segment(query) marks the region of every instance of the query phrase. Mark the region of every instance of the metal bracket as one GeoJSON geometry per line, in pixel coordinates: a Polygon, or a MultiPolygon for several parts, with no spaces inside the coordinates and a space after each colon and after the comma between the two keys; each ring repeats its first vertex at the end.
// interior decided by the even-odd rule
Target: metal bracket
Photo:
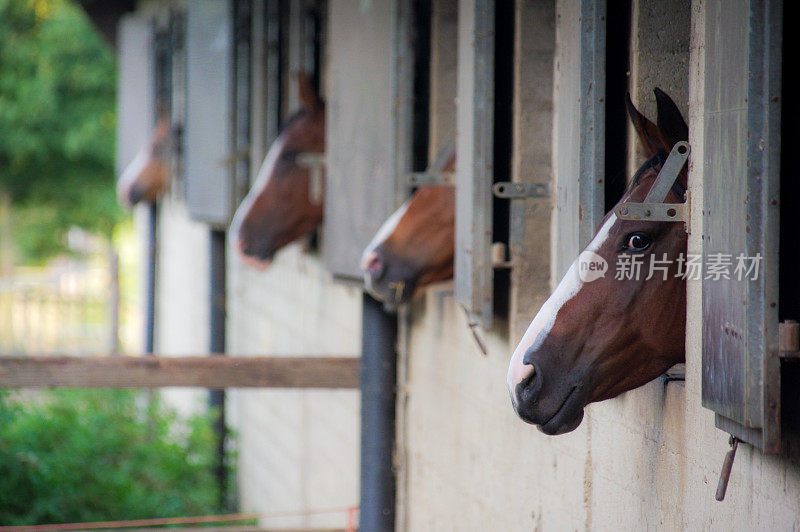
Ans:
{"type": "Polygon", "coordinates": [[[615,213],[618,218],[625,220],[636,220],[666,222],[689,221],[689,214],[688,203],[642,203],[626,202],[615,207],[615,213]]]}
{"type": "Polygon", "coordinates": [[[408,185],[413,187],[428,186],[455,186],[455,173],[451,172],[445,172],[427,171],[425,172],[418,172],[412,173],[407,176],[407,181],[408,185]]]}
{"type": "Polygon", "coordinates": [[[412,187],[431,186],[455,186],[456,173],[452,172],[447,172],[443,171],[447,166],[455,151],[455,138],[451,138],[441,144],[432,162],[426,171],[408,174],[407,179],[407,184],[412,187]]]}
{"type": "Polygon", "coordinates": [[[325,167],[325,153],[316,153],[308,152],[298,154],[297,159],[297,164],[302,167],[309,169],[310,174],[309,197],[312,204],[319,205],[323,203],[323,179],[325,167]]]}
{"type": "Polygon", "coordinates": [[[688,234],[690,230],[691,196],[688,190],[685,194],[685,203],[645,203],[625,202],[620,204],[615,207],[614,212],[617,217],[623,220],[629,220],[663,222],[684,222],[684,231],[688,234]]]}
{"type": "Polygon", "coordinates": [[[630,220],[664,222],[671,222],[684,221],[685,231],[689,234],[690,218],[690,193],[686,191],[684,203],[664,203],[680,172],[688,159],[691,149],[689,143],[681,141],[675,144],[651,188],[643,202],[625,202],[616,206],[614,210],[617,217],[624,220],[630,220]]]}
{"type": "Polygon", "coordinates": [[[498,182],[493,185],[492,189],[495,196],[499,198],[512,199],[543,198],[549,198],[551,194],[550,189],[550,183],[528,183],[506,182],[498,182]]]}
{"type": "Polygon", "coordinates": [[[661,376],[661,380],[665,385],[671,382],[681,382],[685,381],[685,364],[681,363],[682,364],[677,364],[669,369],[661,376]]]}
{"type": "Polygon", "coordinates": [[[656,179],[645,198],[643,203],[664,202],[678,177],[681,170],[687,161],[691,151],[691,148],[688,142],[682,141],[674,145],[667,159],[661,169],[656,179]]]}

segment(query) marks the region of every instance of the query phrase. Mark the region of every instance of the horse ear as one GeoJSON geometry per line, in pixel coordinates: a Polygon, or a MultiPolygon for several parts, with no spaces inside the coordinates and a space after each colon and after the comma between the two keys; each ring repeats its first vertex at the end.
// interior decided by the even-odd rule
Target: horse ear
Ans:
{"type": "Polygon", "coordinates": [[[631,100],[630,93],[626,93],[626,109],[640,140],[644,147],[648,157],[651,156],[661,150],[665,149],[665,144],[658,127],[637,110],[631,100]]]}
{"type": "Polygon", "coordinates": [[[677,142],[684,141],[688,141],[688,127],[674,101],[663,91],[659,88],[655,88],[654,91],[656,97],[657,107],[657,119],[658,129],[663,140],[664,138],[666,151],[670,151],[677,142]]]}
{"type": "Polygon", "coordinates": [[[300,102],[302,106],[309,110],[314,111],[321,109],[323,104],[319,95],[314,87],[311,79],[307,73],[301,71],[297,73],[297,77],[299,97],[300,102]]]}

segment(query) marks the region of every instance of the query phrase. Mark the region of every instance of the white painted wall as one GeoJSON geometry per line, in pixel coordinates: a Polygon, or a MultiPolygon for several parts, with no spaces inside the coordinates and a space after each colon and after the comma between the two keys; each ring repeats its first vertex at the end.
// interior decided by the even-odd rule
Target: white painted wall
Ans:
{"type": "MultiPolygon", "coordinates": [[[[233,440],[238,451],[238,484],[242,511],[267,514],[354,506],[358,504],[360,398],[356,390],[316,391],[228,389],[227,422],[235,433],[233,440]]],[[[228,304],[227,351],[234,355],[357,355],[360,351],[361,291],[335,283],[316,255],[306,253],[300,243],[281,250],[269,271],[259,272],[242,265],[232,246],[228,253],[228,304]]],[[[209,351],[209,226],[192,220],[183,201],[168,195],[160,204],[156,316],[156,352],[162,355],[201,355],[209,351]]],[[[339,527],[345,525],[345,513],[336,513],[261,520],[264,527],[339,527]]],[[[186,415],[206,407],[207,390],[170,388],[162,391],[166,400],[186,415]]],[[[136,217],[140,232],[146,232],[147,216],[136,217]]]]}
{"type": "MultiPolygon", "coordinates": [[[[268,514],[358,505],[360,396],[356,390],[240,390],[229,391],[229,422],[237,433],[240,501],[242,511],[268,514]]],[[[269,270],[259,272],[244,266],[232,250],[229,254],[228,315],[229,352],[240,355],[357,355],[360,351],[361,319],[361,295],[359,290],[334,283],[317,256],[304,252],[299,243],[281,250],[269,270]]],[[[293,527],[344,527],[345,515],[338,513],[261,520],[261,525],[270,528],[293,527]]]]}

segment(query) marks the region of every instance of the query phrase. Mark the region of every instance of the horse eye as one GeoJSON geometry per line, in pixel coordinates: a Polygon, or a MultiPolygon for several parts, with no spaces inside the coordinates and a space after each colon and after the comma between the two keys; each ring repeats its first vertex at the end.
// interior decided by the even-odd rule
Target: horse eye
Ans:
{"type": "Polygon", "coordinates": [[[628,250],[640,252],[646,250],[652,243],[651,237],[646,234],[642,233],[634,233],[629,236],[627,242],[627,248],[628,250]]]}

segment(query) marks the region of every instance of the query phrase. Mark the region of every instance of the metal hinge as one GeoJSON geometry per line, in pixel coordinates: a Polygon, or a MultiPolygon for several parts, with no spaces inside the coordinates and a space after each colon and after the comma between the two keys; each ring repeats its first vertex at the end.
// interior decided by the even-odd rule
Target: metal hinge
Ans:
{"type": "Polygon", "coordinates": [[[543,198],[549,198],[551,194],[550,190],[551,188],[549,183],[528,183],[506,182],[499,182],[494,184],[492,188],[495,196],[499,198],[510,199],[543,198]]]}

